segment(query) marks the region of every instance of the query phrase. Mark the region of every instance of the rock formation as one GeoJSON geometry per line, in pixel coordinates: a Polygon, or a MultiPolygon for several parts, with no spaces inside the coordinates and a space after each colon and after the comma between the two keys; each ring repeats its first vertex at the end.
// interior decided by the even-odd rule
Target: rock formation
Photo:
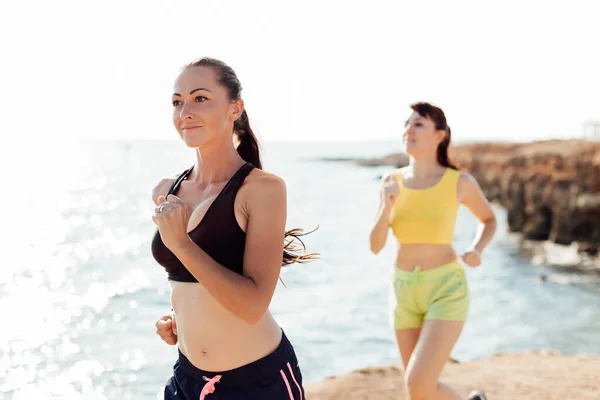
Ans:
{"type": "Polygon", "coordinates": [[[478,181],[487,197],[505,207],[508,214],[508,226],[511,231],[523,233],[525,238],[535,240],[549,240],[556,243],[568,245],[575,241],[580,243],[582,248],[592,255],[596,255],[600,246],[600,143],[581,140],[554,140],[522,144],[476,144],[459,146],[451,150],[451,158],[463,169],[470,172],[478,181]]]}

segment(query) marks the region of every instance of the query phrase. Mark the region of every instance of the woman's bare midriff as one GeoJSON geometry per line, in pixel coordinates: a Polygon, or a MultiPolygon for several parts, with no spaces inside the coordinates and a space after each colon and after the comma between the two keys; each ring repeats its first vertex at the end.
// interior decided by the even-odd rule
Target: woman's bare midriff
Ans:
{"type": "Polygon", "coordinates": [[[281,340],[282,331],[268,310],[258,323],[251,325],[234,315],[217,302],[201,284],[197,283],[170,281],[171,287],[171,300],[176,319],[178,343],[179,349],[190,361],[197,368],[207,371],[225,371],[242,366],[257,360],[273,352],[278,346],[281,340]]]}
{"type": "Polygon", "coordinates": [[[421,271],[432,269],[452,262],[456,260],[457,256],[452,246],[448,245],[420,244],[406,244],[399,245],[396,257],[395,264],[396,268],[408,271],[413,271],[416,266],[420,266],[421,271]]]}

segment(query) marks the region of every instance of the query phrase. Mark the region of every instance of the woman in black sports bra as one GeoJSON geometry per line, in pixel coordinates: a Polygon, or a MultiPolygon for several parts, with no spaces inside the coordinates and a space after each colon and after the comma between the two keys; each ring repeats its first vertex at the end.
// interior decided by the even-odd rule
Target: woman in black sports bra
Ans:
{"type": "Polygon", "coordinates": [[[286,188],[282,179],[261,169],[257,140],[250,127],[241,94],[241,85],[234,71],[221,61],[204,57],[184,67],[176,81],[173,97],[173,122],[185,145],[196,149],[197,163],[173,179],[164,179],[153,189],[153,200],[157,206],[153,220],[158,228],[152,243],[152,253],[157,262],[165,268],[170,284],[173,313],[162,317],[156,323],[158,333],[165,342],[178,345],[179,357],[164,391],[164,399],[303,399],[302,378],[294,349],[270,313],[269,308],[282,265],[310,260],[315,254],[298,254],[290,242],[284,247],[286,236],[296,237],[302,231],[285,232],[286,214],[286,188]]]}

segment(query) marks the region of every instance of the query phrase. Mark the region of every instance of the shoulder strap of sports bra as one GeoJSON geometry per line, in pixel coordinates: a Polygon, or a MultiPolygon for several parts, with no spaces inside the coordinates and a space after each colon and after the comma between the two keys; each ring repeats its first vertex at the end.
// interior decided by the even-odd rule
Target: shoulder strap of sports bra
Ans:
{"type": "Polygon", "coordinates": [[[447,173],[447,179],[453,183],[454,184],[456,184],[461,175],[461,171],[453,169],[454,168],[448,168],[447,173]]]}
{"type": "Polygon", "coordinates": [[[245,179],[254,168],[255,168],[253,164],[247,162],[242,166],[238,170],[232,177],[223,190],[224,192],[233,193],[237,193],[237,192],[243,183],[245,179]]]}
{"type": "Polygon", "coordinates": [[[452,168],[447,168],[442,180],[438,185],[439,189],[446,190],[455,191],[457,190],[458,180],[460,176],[460,171],[456,170],[452,168]]]}
{"type": "Polygon", "coordinates": [[[167,195],[172,194],[176,194],[182,181],[187,177],[192,170],[194,166],[192,166],[179,175],[173,183],[167,193],[167,195]]]}
{"type": "MultiPolygon", "coordinates": [[[[255,167],[251,163],[247,162],[238,170],[227,184],[225,189],[223,190],[236,192],[242,184],[247,176],[255,167]]],[[[167,194],[176,194],[182,181],[187,177],[194,167],[193,166],[181,173],[175,180],[171,186],[167,194]]]]}

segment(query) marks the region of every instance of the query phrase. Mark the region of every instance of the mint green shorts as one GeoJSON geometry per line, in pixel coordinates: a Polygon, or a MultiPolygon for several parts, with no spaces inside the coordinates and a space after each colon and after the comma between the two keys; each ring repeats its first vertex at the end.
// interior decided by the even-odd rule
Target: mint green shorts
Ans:
{"type": "Polygon", "coordinates": [[[424,320],[466,320],[469,306],[468,286],[464,269],[461,263],[456,260],[448,264],[421,272],[420,266],[416,266],[412,272],[394,268],[390,293],[390,319],[396,329],[416,328],[422,326],[424,320]]]}

